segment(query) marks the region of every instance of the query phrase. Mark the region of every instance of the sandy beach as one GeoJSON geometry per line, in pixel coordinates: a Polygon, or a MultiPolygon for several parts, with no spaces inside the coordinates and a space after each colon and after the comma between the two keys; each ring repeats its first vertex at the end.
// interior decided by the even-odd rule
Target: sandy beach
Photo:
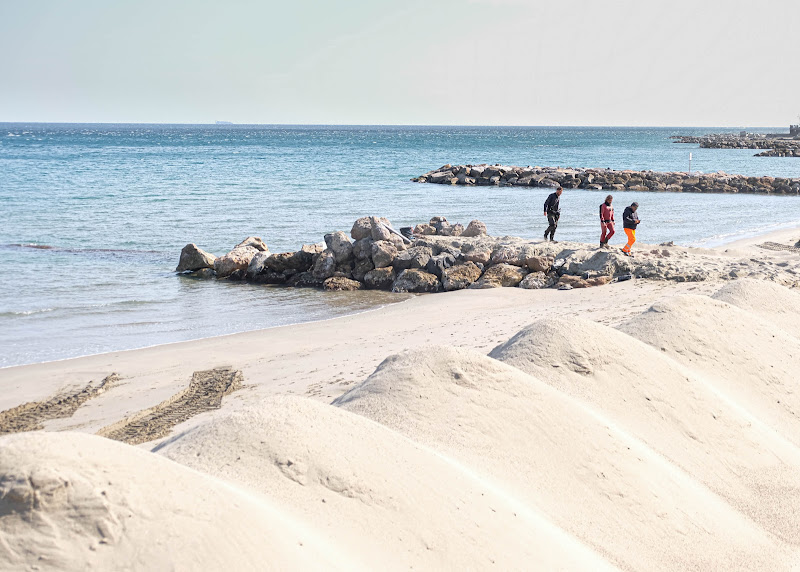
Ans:
{"type": "Polygon", "coordinates": [[[800,401],[795,386],[800,365],[800,294],[791,284],[754,280],[762,265],[792,270],[798,266],[797,251],[762,249],[764,243],[793,246],[800,237],[796,228],[709,249],[682,249],[697,257],[750,260],[744,280],[684,282],[639,279],[574,290],[499,288],[414,296],[375,310],[336,319],[0,370],[0,454],[0,562],[4,569],[169,566],[184,569],[210,562],[227,568],[478,569],[500,566],[509,569],[791,569],[800,563],[800,511],[795,492],[800,486],[800,401]],[[224,541],[209,522],[227,527],[224,541]]]}

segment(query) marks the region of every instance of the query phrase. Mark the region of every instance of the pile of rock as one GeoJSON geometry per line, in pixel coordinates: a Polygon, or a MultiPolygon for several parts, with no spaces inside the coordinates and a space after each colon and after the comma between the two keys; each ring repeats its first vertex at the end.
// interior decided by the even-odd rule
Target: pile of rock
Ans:
{"type": "Polygon", "coordinates": [[[727,149],[766,149],[767,151],[755,154],[758,157],[763,156],[800,157],[800,139],[791,139],[774,137],[758,134],[749,134],[742,136],[731,134],[710,134],[702,136],[671,136],[675,143],[692,144],[697,144],[702,148],[727,149]]]}
{"type": "Polygon", "coordinates": [[[752,177],[722,173],[700,174],[681,172],[666,172],[548,167],[524,167],[497,165],[452,165],[448,164],[411,180],[415,182],[473,186],[506,186],[552,188],[603,190],[623,192],[629,191],[729,193],[800,194],[800,178],[752,177]]]}
{"type": "Polygon", "coordinates": [[[434,217],[431,222],[416,226],[408,238],[395,231],[386,218],[364,217],[355,222],[348,237],[342,230],[325,235],[323,244],[305,245],[297,252],[271,253],[260,238],[249,237],[222,257],[216,257],[189,243],[182,251],[177,271],[199,278],[214,278],[299,287],[316,287],[331,291],[370,289],[417,293],[505,287],[569,289],[605,285],[617,278],[635,277],[684,282],[731,279],[750,276],[796,286],[800,275],[800,261],[792,264],[778,260],[742,258],[713,251],[688,249],[666,243],[657,248],[639,250],[634,258],[623,256],[620,250],[600,248],[579,243],[530,241],[515,237],[487,236],[484,224],[474,220],[458,235],[451,234],[453,226],[442,217],[434,217]]]}

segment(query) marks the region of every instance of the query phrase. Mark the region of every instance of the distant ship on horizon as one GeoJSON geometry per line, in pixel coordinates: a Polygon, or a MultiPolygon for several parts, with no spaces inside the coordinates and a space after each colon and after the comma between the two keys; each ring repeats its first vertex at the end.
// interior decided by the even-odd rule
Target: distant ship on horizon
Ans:
{"type": "Polygon", "coordinates": [[[215,124],[218,125],[232,125],[233,123],[234,122],[226,121],[215,121],[215,124]]]}

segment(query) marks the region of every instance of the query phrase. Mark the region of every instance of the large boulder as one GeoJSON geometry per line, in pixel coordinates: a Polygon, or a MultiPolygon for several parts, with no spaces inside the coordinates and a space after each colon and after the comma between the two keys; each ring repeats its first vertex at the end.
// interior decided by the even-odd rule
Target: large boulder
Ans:
{"type": "Polygon", "coordinates": [[[248,247],[252,247],[259,251],[266,252],[270,250],[260,237],[251,236],[247,238],[233,248],[248,247]]]}
{"type": "Polygon", "coordinates": [[[374,242],[370,236],[357,240],[353,244],[353,254],[356,259],[359,260],[369,259],[372,254],[372,246],[374,242]]]}
{"type": "Polygon", "coordinates": [[[268,252],[264,251],[260,251],[253,256],[246,270],[245,277],[249,280],[253,280],[258,275],[263,273],[266,269],[265,262],[272,255],[268,252]]]}
{"type": "Polygon", "coordinates": [[[392,267],[385,267],[383,268],[377,268],[366,273],[363,282],[368,289],[390,290],[396,278],[396,273],[392,267]]]}
{"type": "Polygon", "coordinates": [[[270,254],[264,261],[264,267],[269,270],[283,273],[291,271],[291,273],[302,272],[309,270],[313,264],[314,256],[318,255],[322,250],[321,245],[303,245],[300,250],[295,252],[277,253],[270,254]]]}
{"type": "Polygon", "coordinates": [[[355,221],[350,233],[353,240],[358,241],[371,236],[372,225],[369,217],[361,217],[355,221]]]}
{"type": "Polygon", "coordinates": [[[425,270],[430,273],[436,275],[440,280],[442,278],[443,271],[455,265],[456,261],[454,256],[448,253],[441,253],[437,255],[431,256],[426,265],[425,270]]]}
{"type": "Polygon", "coordinates": [[[528,269],[535,273],[548,273],[552,269],[554,262],[554,258],[549,256],[534,256],[526,259],[526,265],[528,269]]]}
{"type": "Polygon", "coordinates": [[[466,247],[462,248],[463,256],[465,261],[477,263],[484,265],[489,263],[492,252],[488,247],[476,246],[470,249],[466,247]]]}
{"type": "Polygon", "coordinates": [[[390,240],[392,233],[389,229],[391,225],[387,219],[372,216],[374,217],[370,217],[371,231],[371,237],[374,241],[385,240],[390,240]]]}
{"type": "Polygon", "coordinates": [[[351,291],[363,289],[363,285],[358,281],[339,276],[335,276],[326,279],[323,283],[323,288],[327,291],[351,291]]]}
{"type": "Polygon", "coordinates": [[[482,277],[470,286],[470,288],[481,289],[503,287],[517,287],[528,273],[528,269],[504,263],[491,266],[486,269],[482,277]]]}
{"type": "Polygon", "coordinates": [[[259,250],[252,246],[239,246],[223,256],[216,258],[214,262],[214,267],[217,277],[222,278],[227,277],[237,270],[246,271],[252,259],[259,251],[259,250]]]}
{"type": "Polygon", "coordinates": [[[440,288],[440,280],[434,275],[419,269],[406,269],[401,272],[394,281],[392,288],[392,292],[428,293],[437,292],[440,288]]]}
{"type": "Polygon", "coordinates": [[[425,268],[432,255],[432,251],[430,247],[414,246],[398,254],[394,260],[393,265],[397,272],[408,269],[421,269],[425,268]]]}
{"type": "Polygon", "coordinates": [[[482,273],[481,268],[471,261],[464,264],[460,264],[446,269],[442,272],[442,283],[445,291],[452,291],[466,288],[479,279],[482,273]]]}
{"type": "Polygon", "coordinates": [[[558,281],[558,277],[553,274],[547,274],[544,272],[531,272],[520,282],[519,287],[525,289],[539,289],[548,288],[554,285],[558,281]]]}
{"type": "Polygon", "coordinates": [[[464,231],[464,227],[461,223],[457,223],[446,228],[443,228],[440,234],[447,236],[451,236],[456,237],[461,236],[464,231]]]}
{"type": "Polygon", "coordinates": [[[332,251],[326,249],[318,255],[312,269],[312,273],[313,277],[319,280],[323,280],[333,276],[336,270],[336,263],[334,255],[332,251]]]}
{"type": "Polygon", "coordinates": [[[487,235],[487,229],[485,224],[478,220],[474,220],[469,223],[467,227],[461,234],[462,237],[476,237],[480,236],[487,235]]]}
{"type": "Polygon", "coordinates": [[[374,265],[370,259],[365,259],[361,260],[356,260],[353,267],[352,274],[353,279],[359,281],[363,281],[365,274],[370,271],[374,269],[374,265]]]}
{"type": "Polygon", "coordinates": [[[506,245],[500,246],[494,250],[491,256],[490,263],[495,264],[507,263],[516,266],[527,266],[528,260],[538,257],[538,251],[533,245],[524,244],[520,245],[506,245]]]}
{"type": "Polygon", "coordinates": [[[353,245],[344,232],[340,231],[336,231],[325,235],[324,238],[328,250],[330,250],[333,254],[337,264],[351,260],[353,256],[353,245]]]}
{"type": "Polygon", "coordinates": [[[286,283],[288,286],[297,287],[317,287],[322,286],[323,280],[316,278],[311,271],[308,271],[295,274],[290,277],[286,283]]]}
{"type": "Polygon", "coordinates": [[[383,268],[392,265],[398,254],[397,248],[389,241],[380,240],[382,241],[375,241],[372,245],[372,258],[375,268],[383,268]]]}
{"type": "Polygon", "coordinates": [[[179,262],[175,272],[194,271],[206,268],[213,268],[216,257],[213,255],[199,248],[195,244],[190,243],[183,248],[180,254],[179,262]]]}
{"type": "Polygon", "coordinates": [[[588,272],[590,273],[608,276],[630,273],[635,269],[629,257],[624,256],[620,251],[614,250],[599,250],[590,255],[585,251],[576,253],[568,257],[562,271],[563,274],[581,275],[588,272]]]}

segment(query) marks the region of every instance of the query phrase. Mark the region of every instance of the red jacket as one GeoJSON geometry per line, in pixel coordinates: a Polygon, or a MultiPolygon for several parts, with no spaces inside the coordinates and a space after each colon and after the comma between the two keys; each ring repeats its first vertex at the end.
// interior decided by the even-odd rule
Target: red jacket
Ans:
{"type": "Polygon", "coordinates": [[[604,201],[600,206],[600,217],[601,223],[608,221],[614,221],[614,210],[613,206],[609,205],[604,201]]]}

